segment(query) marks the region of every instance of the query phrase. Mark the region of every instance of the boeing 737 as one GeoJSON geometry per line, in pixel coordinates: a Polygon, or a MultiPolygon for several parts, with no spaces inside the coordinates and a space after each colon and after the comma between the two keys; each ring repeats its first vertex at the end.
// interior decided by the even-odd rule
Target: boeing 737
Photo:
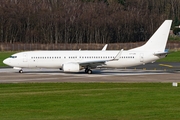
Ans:
{"type": "Polygon", "coordinates": [[[7,58],[2,62],[5,64],[11,66],[15,69],[19,69],[19,73],[23,73],[23,68],[55,68],[63,70],[65,72],[79,72],[79,71],[84,69],[86,74],[87,73],[91,74],[93,69],[100,67],[111,68],[119,68],[135,66],[148,63],[152,63],[161,58],[162,58],[166,57],[168,53],[165,50],[172,22],[172,20],[165,20],[163,23],[152,36],[145,44],[139,47],[128,50],[106,50],[107,45],[101,50],[84,50],[54,51],[33,51],[21,52],[14,54],[8,58],[7,58]]]}

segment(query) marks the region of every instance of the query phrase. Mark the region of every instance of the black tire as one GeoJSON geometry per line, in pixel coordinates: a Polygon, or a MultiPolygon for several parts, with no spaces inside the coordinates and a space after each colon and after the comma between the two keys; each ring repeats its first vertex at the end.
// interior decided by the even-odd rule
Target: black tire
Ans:
{"type": "Polygon", "coordinates": [[[88,74],[92,74],[92,70],[88,70],[88,74]]]}
{"type": "Polygon", "coordinates": [[[23,70],[19,70],[19,73],[23,73],[23,70]]]}

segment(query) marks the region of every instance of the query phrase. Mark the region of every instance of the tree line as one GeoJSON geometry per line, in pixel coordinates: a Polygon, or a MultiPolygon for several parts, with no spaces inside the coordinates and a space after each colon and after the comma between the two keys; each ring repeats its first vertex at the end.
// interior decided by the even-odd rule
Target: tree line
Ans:
{"type": "Polygon", "coordinates": [[[144,41],[148,39],[155,31],[161,24],[165,19],[173,19],[173,26],[179,25],[180,19],[180,0],[0,0],[0,42],[3,43],[55,43],[53,44],[62,43],[112,43],[129,42],[144,41]]]}

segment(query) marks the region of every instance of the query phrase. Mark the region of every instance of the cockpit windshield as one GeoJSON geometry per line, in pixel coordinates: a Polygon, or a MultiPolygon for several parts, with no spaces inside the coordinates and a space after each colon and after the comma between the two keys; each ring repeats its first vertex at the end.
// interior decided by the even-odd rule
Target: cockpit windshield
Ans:
{"type": "Polygon", "coordinates": [[[17,56],[10,56],[10,58],[17,58],[17,56]]]}

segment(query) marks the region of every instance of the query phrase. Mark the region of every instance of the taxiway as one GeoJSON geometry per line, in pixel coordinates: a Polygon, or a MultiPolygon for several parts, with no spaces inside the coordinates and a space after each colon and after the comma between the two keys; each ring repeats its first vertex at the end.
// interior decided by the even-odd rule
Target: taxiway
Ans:
{"type": "Polygon", "coordinates": [[[79,82],[77,83],[83,82],[81,83],[88,82],[86,83],[92,82],[96,82],[103,83],[107,82],[114,83],[120,82],[121,83],[127,83],[146,82],[180,82],[180,75],[178,71],[170,70],[171,71],[163,70],[153,70],[133,69],[101,69],[93,70],[93,74],[86,74],[82,71],[78,73],[65,73],[56,69],[24,69],[24,73],[20,74],[18,71],[11,68],[1,68],[0,71],[0,83],[29,83],[48,82],[72,82],[74,83],[79,82]]]}

